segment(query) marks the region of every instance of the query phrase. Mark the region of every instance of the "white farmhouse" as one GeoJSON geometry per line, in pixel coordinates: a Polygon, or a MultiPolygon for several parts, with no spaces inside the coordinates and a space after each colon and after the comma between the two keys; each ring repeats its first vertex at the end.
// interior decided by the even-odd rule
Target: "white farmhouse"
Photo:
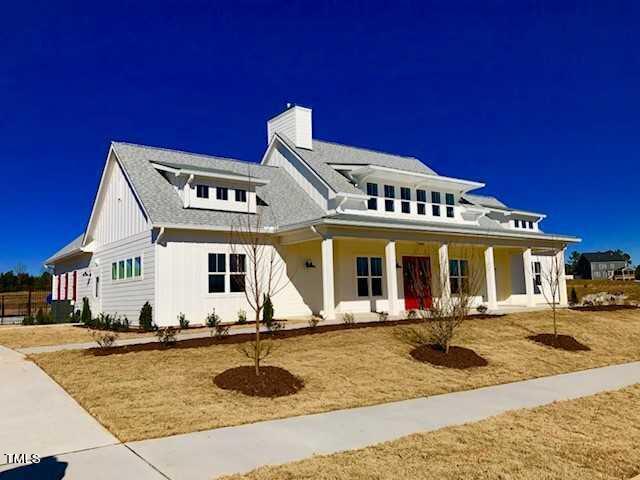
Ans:
{"type": "MultiPolygon", "coordinates": [[[[555,258],[563,265],[566,245],[580,240],[575,237],[544,233],[539,226],[545,215],[511,208],[494,198],[470,193],[485,185],[479,182],[441,176],[417,159],[313,139],[311,109],[294,105],[267,122],[268,145],[259,164],[193,153],[115,142],[111,145],[86,231],[46,261],[54,271],[53,298],[75,302],[79,306],[83,297],[89,298],[93,311],[127,316],[134,325],[144,302],[151,303],[156,325],[173,325],[182,311],[193,324],[201,323],[213,309],[226,321],[235,321],[239,310],[250,311],[241,286],[249,266],[230,246],[230,230],[241,215],[262,215],[266,234],[272,237],[278,259],[286,264],[287,286],[272,298],[277,318],[292,318],[320,314],[330,320],[343,313],[385,311],[394,317],[418,306],[409,270],[423,269],[431,296],[455,295],[471,271],[482,271],[482,287],[477,299],[492,311],[545,303],[541,280],[555,258]]],[[[563,268],[560,304],[567,304],[563,268]]]]}

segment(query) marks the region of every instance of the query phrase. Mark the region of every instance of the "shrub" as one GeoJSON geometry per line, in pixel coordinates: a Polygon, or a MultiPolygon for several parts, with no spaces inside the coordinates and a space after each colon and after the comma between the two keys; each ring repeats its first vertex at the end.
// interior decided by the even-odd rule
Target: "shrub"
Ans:
{"type": "Polygon", "coordinates": [[[104,349],[113,346],[118,337],[117,333],[109,331],[104,331],[92,329],[90,333],[93,339],[97,343],[100,348],[104,349]]]}
{"type": "Polygon", "coordinates": [[[155,326],[153,322],[152,312],[152,308],[148,301],[142,306],[139,317],[139,328],[146,332],[155,330],[155,326]]]}
{"type": "Polygon", "coordinates": [[[479,305],[476,309],[478,313],[483,314],[484,314],[488,311],[488,307],[484,305],[479,305]]]}
{"type": "Polygon", "coordinates": [[[344,313],[342,317],[343,323],[347,325],[353,325],[355,322],[354,315],[351,313],[344,313]]]}
{"type": "Polygon", "coordinates": [[[412,309],[407,312],[407,319],[412,320],[413,320],[417,319],[418,315],[416,311],[412,309]]]}
{"type": "Polygon", "coordinates": [[[376,312],[378,316],[378,320],[381,322],[384,322],[388,320],[389,313],[384,311],[380,311],[382,312],[376,312]]]}
{"type": "Polygon", "coordinates": [[[577,305],[579,302],[576,290],[575,291],[575,287],[572,287],[570,294],[569,300],[569,304],[572,305],[577,305]]]}
{"type": "Polygon", "coordinates": [[[189,326],[189,320],[187,319],[186,318],[185,314],[181,312],[178,316],[177,318],[178,318],[180,329],[187,329],[189,326]]]}
{"type": "Polygon", "coordinates": [[[247,322],[247,318],[246,311],[241,309],[241,310],[238,311],[238,319],[237,321],[239,324],[243,324],[247,322]]]}
{"type": "Polygon", "coordinates": [[[179,334],[179,329],[172,326],[157,328],[156,334],[161,345],[165,347],[176,343],[176,336],[178,332],[179,334]]]}
{"type": "Polygon", "coordinates": [[[273,321],[274,311],[272,302],[270,296],[264,294],[263,313],[263,321],[267,326],[270,330],[271,329],[270,325],[273,321]]]}
{"type": "Polygon", "coordinates": [[[89,301],[87,297],[83,297],[82,302],[82,308],[80,317],[80,321],[87,326],[91,326],[93,322],[92,313],[90,307],[89,301]]]}
{"type": "Polygon", "coordinates": [[[42,308],[39,308],[36,314],[35,321],[37,324],[42,325],[51,323],[51,319],[49,314],[45,314],[42,308]]]}
{"type": "Polygon", "coordinates": [[[35,323],[35,321],[33,317],[25,316],[22,320],[21,324],[24,325],[34,325],[35,323]]]}
{"type": "Polygon", "coordinates": [[[309,320],[308,322],[310,330],[311,329],[315,329],[320,321],[322,319],[314,314],[309,320]]]}
{"type": "Polygon", "coordinates": [[[95,320],[94,319],[93,326],[94,328],[104,330],[112,330],[114,325],[115,315],[107,314],[101,312],[95,320]]]}
{"type": "Polygon", "coordinates": [[[277,335],[284,327],[284,323],[279,321],[273,320],[267,326],[268,329],[273,335],[277,335]]]}
{"type": "Polygon", "coordinates": [[[229,331],[229,326],[222,323],[221,318],[216,314],[215,309],[208,315],[206,319],[206,324],[211,330],[211,336],[217,338],[221,338],[227,335],[229,331]]]}

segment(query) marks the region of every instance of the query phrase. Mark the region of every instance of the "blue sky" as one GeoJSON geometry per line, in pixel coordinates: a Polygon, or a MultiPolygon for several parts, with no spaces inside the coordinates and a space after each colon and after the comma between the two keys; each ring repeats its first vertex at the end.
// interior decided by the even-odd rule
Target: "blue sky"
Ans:
{"type": "Polygon", "coordinates": [[[514,207],[548,213],[543,229],[583,237],[579,250],[624,249],[640,262],[639,217],[635,198],[640,170],[640,4],[636,2],[433,2],[148,2],[112,2],[13,2],[3,6],[3,28],[0,32],[0,184],[2,223],[0,239],[0,272],[22,262],[36,273],[45,258],[84,230],[110,140],[121,140],[258,161],[265,147],[266,121],[289,101],[314,108],[314,137],[418,157],[441,174],[486,182],[486,191],[514,207]]]}

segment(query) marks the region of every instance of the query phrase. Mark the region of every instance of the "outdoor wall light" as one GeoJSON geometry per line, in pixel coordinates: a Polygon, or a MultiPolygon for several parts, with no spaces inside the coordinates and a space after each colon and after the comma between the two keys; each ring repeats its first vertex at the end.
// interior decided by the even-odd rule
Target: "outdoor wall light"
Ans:
{"type": "Polygon", "coordinates": [[[305,268],[316,268],[316,267],[311,260],[306,260],[304,264],[305,268]]]}

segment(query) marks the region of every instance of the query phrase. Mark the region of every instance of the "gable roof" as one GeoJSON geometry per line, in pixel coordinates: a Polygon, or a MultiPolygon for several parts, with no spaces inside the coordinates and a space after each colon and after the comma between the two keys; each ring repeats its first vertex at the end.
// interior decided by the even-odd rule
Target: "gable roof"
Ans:
{"type": "Polygon", "coordinates": [[[84,233],[77,237],[72,241],[63,247],[45,261],[45,265],[50,264],[65,257],[67,257],[81,252],[81,249],[84,236],[84,233]]]}
{"type": "Polygon", "coordinates": [[[183,208],[183,202],[173,187],[151,163],[169,164],[194,169],[209,169],[243,175],[251,175],[257,178],[269,180],[268,184],[255,187],[258,195],[268,205],[261,208],[264,215],[263,224],[270,227],[280,226],[302,222],[321,217],[324,212],[303,190],[284,169],[261,165],[251,162],[120,142],[113,142],[111,147],[149,215],[151,224],[162,226],[199,226],[227,228],[244,213],[224,211],[189,209],[183,208]]]}
{"type": "Polygon", "coordinates": [[[491,196],[487,196],[475,194],[470,194],[466,193],[463,197],[468,201],[474,204],[490,208],[495,208],[499,209],[510,210],[509,207],[495,197],[491,196]]]}
{"type": "Polygon", "coordinates": [[[627,262],[626,258],[622,255],[619,254],[612,251],[608,251],[604,252],[588,252],[582,253],[582,256],[588,261],[592,263],[595,262],[627,262]]]}

